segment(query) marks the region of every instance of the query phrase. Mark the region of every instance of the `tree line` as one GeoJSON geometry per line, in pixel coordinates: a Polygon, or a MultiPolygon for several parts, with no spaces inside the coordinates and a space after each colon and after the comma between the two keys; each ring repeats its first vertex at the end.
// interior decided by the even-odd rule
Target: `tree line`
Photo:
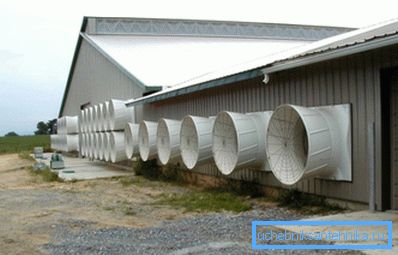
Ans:
{"type": "MultiPolygon", "coordinates": [[[[34,132],[35,135],[42,135],[55,134],[56,132],[56,127],[57,119],[53,119],[51,120],[46,121],[48,122],[43,121],[39,121],[36,126],[37,130],[35,131],[34,132]]],[[[4,135],[7,136],[18,136],[18,134],[16,132],[12,131],[4,135]]]]}

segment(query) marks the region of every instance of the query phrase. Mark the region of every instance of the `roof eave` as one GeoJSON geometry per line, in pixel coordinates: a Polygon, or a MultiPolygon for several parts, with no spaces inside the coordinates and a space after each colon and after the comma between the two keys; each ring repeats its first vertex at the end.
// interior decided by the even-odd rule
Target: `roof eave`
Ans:
{"type": "Polygon", "coordinates": [[[266,66],[262,69],[264,74],[269,74],[303,66],[334,59],[342,57],[376,49],[396,44],[398,43],[398,35],[393,35],[365,42],[336,49],[332,49],[327,51],[307,56],[295,58],[295,59],[285,61],[280,63],[272,64],[270,66],[266,66]]]}

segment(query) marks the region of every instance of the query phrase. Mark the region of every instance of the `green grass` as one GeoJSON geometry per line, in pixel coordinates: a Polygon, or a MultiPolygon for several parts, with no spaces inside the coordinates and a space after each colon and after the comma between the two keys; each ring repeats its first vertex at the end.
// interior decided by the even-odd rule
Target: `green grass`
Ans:
{"type": "Polygon", "coordinates": [[[23,159],[34,162],[35,160],[30,154],[32,153],[29,151],[23,151],[18,154],[21,159],[23,159]]]}
{"type": "Polygon", "coordinates": [[[6,154],[27,152],[33,152],[33,148],[38,146],[43,147],[44,151],[51,151],[50,146],[50,136],[48,135],[40,135],[36,136],[20,136],[4,137],[0,137],[0,154],[6,154]]]}
{"type": "Polygon", "coordinates": [[[282,206],[297,210],[303,213],[308,214],[321,214],[333,212],[339,212],[344,209],[338,206],[339,205],[329,203],[324,196],[318,196],[301,192],[296,189],[290,189],[292,190],[287,190],[280,193],[277,199],[278,205],[282,206]]]}
{"type": "Polygon", "coordinates": [[[241,212],[246,211],[251,209],[250,204],[246,201],[245,201],[240,197],[235,195],[228,192],[197,191],[194,191],[181,194],[171,194],[162,196],[156,203],[159,204],[166,204],[178,208],[183,208],[187,212],[219,212],[224,211],[241,212]]]}
{"type": "Polygon", "coordinates": [[[30,173],[35,176],[40,176],[43,181],[46,182],[63,182],[63,180],[59,178],[57,174],[53,172],[48,168],[41,170],[33,170],[33,168],[29,168],[30,173]]]}

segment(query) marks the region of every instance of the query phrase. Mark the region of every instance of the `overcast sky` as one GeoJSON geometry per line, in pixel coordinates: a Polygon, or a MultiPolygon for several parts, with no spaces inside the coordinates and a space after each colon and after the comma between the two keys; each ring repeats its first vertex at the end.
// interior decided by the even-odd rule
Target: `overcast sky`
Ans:
{"type": "Polygon", "coordinates": [[[326,1],[246,0],[238,1],[202,0],[198,1],[180,0],[155,1],[151,0],[129,1],[114,0],[110,1],[89,0],[85,1],[22,0],[1,0],[0,5],[0,120],[0,136],[10,131],[15,131],[20,134],[29,134],[33,132],[38,121],[56,118],[58,114],[77,39],[83,16],[110,16],[168,18],[203,19],[288,23],[318,25],[325,25],[355,27],[361,27],[398,17],[397,9],[398,5],[397,1],[326,1]]]}

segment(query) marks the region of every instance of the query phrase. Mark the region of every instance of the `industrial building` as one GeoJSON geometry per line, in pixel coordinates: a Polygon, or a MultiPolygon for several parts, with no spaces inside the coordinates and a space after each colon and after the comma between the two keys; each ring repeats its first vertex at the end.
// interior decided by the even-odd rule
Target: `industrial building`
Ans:
{"type": "MultiPolygon", "coordinates": [[[[143,120],[156,122],[161,118],[181,120],[187,115],[207,117],[226,111],[241,113],[272,111],[285,104],[307,107],[315,107],[344,105],[349,107],[349,141],[348,146],[349,178],[336,179],[313,177],[303,179],[292,185],[302,191],[340,200],[363,204],[369,204],[369,165],[372,161],[368,155],[368,128],[372,122],[375,128],[374,147],[376,205],[378,210],[398,209],[398,140],[397,127],[398,63],[398,21],[394,20],[359,29],[281,24],[210,21],[87,17],[83,21],[60,111],[60,116],[78,116],[83,108],[112,99],[128,100],[127,106],[135,108],[135,122],[139,124],[143,120]]],[[[229,177],[241,180],[254,181],[269,187],[286,187],[270,172],[249,167],[230,173],[229,177]]],[[[195,167],[192,171],[204,174],[219,176],[221,171],[211,162],[195,167]]]]}

